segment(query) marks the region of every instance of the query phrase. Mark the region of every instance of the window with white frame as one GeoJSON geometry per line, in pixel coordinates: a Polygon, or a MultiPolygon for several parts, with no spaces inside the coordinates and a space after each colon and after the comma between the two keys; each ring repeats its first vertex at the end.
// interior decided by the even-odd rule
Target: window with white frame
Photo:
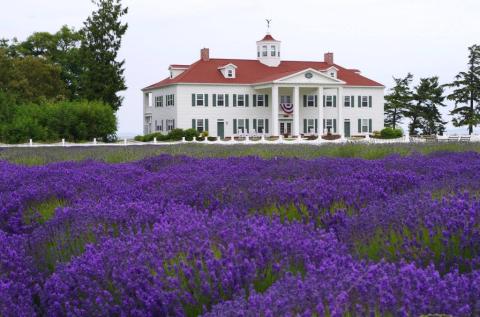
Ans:
{"type": "Polygon", "coordinates": [[[344,96],[344,106],[347,107],[351,107],[351,97],[349,96],[344,96]]]}
{"type": "Polygon", "coordinates": [[[203,94],[196,94],[196,106],[203,106],[205,105],[204,96],[203,94]]]}
{"type": "Polygon", "coordinates": [[[237,106],[241,107],[245,106],[245,96],[244,94],[240,94],[238,95],[237,96],[237,106]]]}
{"type": "Polygon", "coordinates": [[[307,122],[307,130],[306,128],[307,133],[314,133],[315,131],[315,126],[314,124],[315,120],[313,119],[308,119],[307,122]]]}
{"type": "Polygon", "coordinates": [[[260,107],[264,106],[265,104],[265,96],[263,95],[257,95],[257,106],[260,107]]]}
{"type": "Polygon", "coordinates": [[[257,57],[260,57],[260,46],[257,46],[257,57]]]}
{"type": "Polygon", "coordinates": [[[168,94],[170,95],[166,95],[166,106],[174,106],[174,96],[176,95],[172,94],[168,94]]]}
{"type": "Polygon", "coordinates": [[[313,95],[308,95],[307,98],[307,106],[310,107],[314,107],[315,105],[315,96],[313,95]]]}
{"type": "Polygon", "coordinates": [[[166,122],[166,129],[167,131],[171,131],[175,128],[174,123],[174,119],[167,119],[166,122]]]}
{"type": "Polygon", "coordinates": [[[197,119],[196,122],[196,127],[198,132],[200,133],[204,132],[204,119],[197,119]]]}
{"type": "Polygon", "coordinates": [[[232,78],[234,77],[234,73],[233,69],[227,69],[227,76],[228,78],[232,78]]]}
{"type": "Polygon", "coordinates": [[[268,50],[267,45],[263,45],[262,48],[262,55],[263,57],[267,57],[268,56],[268,52],[267,52],[268,50]]]}
{"type": "Polygon", "coordinates": [[[325,127],[325,131],[329,131],[330,129],[330,132],[334,132],[333,129],[334,128],[333,125],[333,119],[326,119],[325,124],[326,122],[325,127]]]}
{"type": "Polygon", "coordinates": [[[156,96],[155,99],[155,107],[163,107],[163,96],[156,96]]]}
{"type": "Polygon", "coordinates": [[[271,45],[271,56],[276,56],[276,46],[275,45],[271,45]]]}
{"type": "Polygon", "coordinates": [[[218,94],[217,97],[217,106],[224,106],[225,104],[225,95],[223,94],[218,94]]]}
{"type": "Polygon", "coordinates": [[[163,120],[155,120],[155,130],[158,131],[163,131],[163,120]]]}
{"type": "Polygon", "coordinates": [[[361,101],[362,108],[363,107],[368,107],[368,96],[362,96],[361,101]]]}
{"type": "Polygon", "coordinates": [[[265,120],[263,119],[257,119],[257,133],[264,133],[265,127],[265,120]]]}
{"type": "Polygon", "coordinates": [[[364,134],[364,132],[369,132],[369,120],[367,119],[362,119],[361,122],[362,122],[362,126],[361,130],[364,134]]]}
{"type": "Polygon", "coordinates": [[[290,104],[291,102],[291,96],[280,96],[280,103],[285,103],[290,104]]]}
{"type": "Polygon", "coordinates": [[[333,96],[329,95],[331,96],[326,96],[326,107],[333,107],[333,96]]]}
{"type": "Polygon", "coordinates": [[[245,119],[238,119],[237,122],[237,127],[238,133],[244,133],[246,132],[245,125],[245,119]]]}

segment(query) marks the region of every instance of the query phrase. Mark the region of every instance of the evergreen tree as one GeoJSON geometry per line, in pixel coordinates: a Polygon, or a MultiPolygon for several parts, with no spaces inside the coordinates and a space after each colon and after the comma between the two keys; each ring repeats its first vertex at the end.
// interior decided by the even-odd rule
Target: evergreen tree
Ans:
{"type": "Polygon", "coordinates": [[[114,110],[118,110],[122,103],[123,98],[117,95],[118,92],[126,89],[124,74],[124,60],[120,61],[117,60],[122,38],[128,27],[127,23],[122,23],[121,18],[128,12],[128,8],[124,8],[121,4],[120,0],[95,0],[94,2],[98,7],[97,11],[93,12],[91,16],[87,19],[81,32],[82,36],[81,47],[81,57],[83,64],[83,69],[80,79],[80,95],[89,100],[100,100],[110,105],[114,110]]]}
{"type": "Polygon", "coordinates": [[[467,125],[469,134],[473,134],[473,127],[478,125],[480,122],[480,45],[474,45],[469,48],[468,70],[465,72],[461,72],[456,76],[454,81],[446,86],[454,89],[452,93],[447,98],[455,102],[455,108],[451,111],[451,115],[453,115],[453,125],[457,127],[467,125]]]}
{"type": "Polygon", "coordinates": [[[422,133],[427,135],[442,134],[445,130],[445,126],[446,122],[442,120],[442,117],[438,109],[438,106],[447,106],[443,103],[445,99],[444,94],[444,88],[439,84],[438,77],[434,75],[434,77],[420,79],[420,83],[415,89],[413,96],[414,101],[418,106],[420,114],[418,127],[422,130],[422,133]]]}
{"type": "Polygon", "coordinates": [[[396,126],[401,123],[401,120],[404,116],[406,109],[410,108],[412,93],[410,86],[413,76],[413,75],[409,73],[405,78],[397,78],[393,77],[395,83],[394,87],[390,89],[390,94],[386,95],[385,98],[386,101],[384,111],[385,109],[385,125],[394,129],[396,129],[396,126]]]}

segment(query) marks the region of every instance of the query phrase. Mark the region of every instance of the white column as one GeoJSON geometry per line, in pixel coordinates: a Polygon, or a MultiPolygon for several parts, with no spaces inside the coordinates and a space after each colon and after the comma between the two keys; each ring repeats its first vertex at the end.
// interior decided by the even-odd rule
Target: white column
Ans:
{"type": "Polygon", "coordinates": [[[271,133],[274,137],[279,135],[279,124],[278,120],[279,112],[279,101],[278,90],[278,86],[274,85],[272,87],[272,105],[271,103],[272,111],[272,119],[271,117],[272,127],[271,133]]]}
{"type": "Polygon", "coordinates": [[[296,136],[300,135],[300,119],[299,112],[300,106],[299,108],[300,96],[299,87],[295,85],[293,93],[294,97],[293,104],[293,131],[292,136],[296,136]]]}
{"type": "Polygon", "coordinates": [[[320,136],[323,135],[324,127],[323,128],[324,111],[323,104],[324,88],[322,87],[318,87],[318,95],[317,99],[318,107],[318,133],[320,136]]]}
{"type": "Polygon", "coordinates": [[[338,109],[338,120],[337,129],[338,127],[337,133],[341,135],[342,139],[344,136],[344,125],[343,108],[344,104],[343,95],[343,87],[339,87],[338,90],[338,98],[337,96],[338,101],[337,105],[338,109]]]}

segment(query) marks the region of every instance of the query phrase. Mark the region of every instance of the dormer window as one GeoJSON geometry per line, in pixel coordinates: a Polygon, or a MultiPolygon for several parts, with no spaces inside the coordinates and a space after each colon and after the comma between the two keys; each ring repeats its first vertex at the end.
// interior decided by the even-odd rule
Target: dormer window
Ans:
{"type": "Polygon", "coordinates": [[[331,77],[335,78],[335,74],[336,73],[332,72],[330,74],[331,77]]]}
{"type": "Polygon", "coordinates": [[[231,63],[227,64],[218,68],[221,72],[225,78],[235,78],[236,76],[236,70],[237,66],[231,63]]]}

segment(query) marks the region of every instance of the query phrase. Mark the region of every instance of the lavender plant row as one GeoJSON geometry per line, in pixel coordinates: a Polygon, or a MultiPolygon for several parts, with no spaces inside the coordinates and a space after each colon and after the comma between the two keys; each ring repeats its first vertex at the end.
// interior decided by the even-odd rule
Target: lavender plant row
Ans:
{"type": "Polygon", "coordinates": [[[366,316],[415,316],[423,314],[450,314],[456,316],[479,316],[480,309],[480,155],[473,153],[438,153],[427,156],[389,157],[379,160],[319,158],[314,160],[283,158],[265,160],[254,157],[232,158],[195,158],[164,155],[130,163],[110,164],[93,161],[56,163],[38,167],[24,167],[0,161],[0,316],[366,316]]]}

